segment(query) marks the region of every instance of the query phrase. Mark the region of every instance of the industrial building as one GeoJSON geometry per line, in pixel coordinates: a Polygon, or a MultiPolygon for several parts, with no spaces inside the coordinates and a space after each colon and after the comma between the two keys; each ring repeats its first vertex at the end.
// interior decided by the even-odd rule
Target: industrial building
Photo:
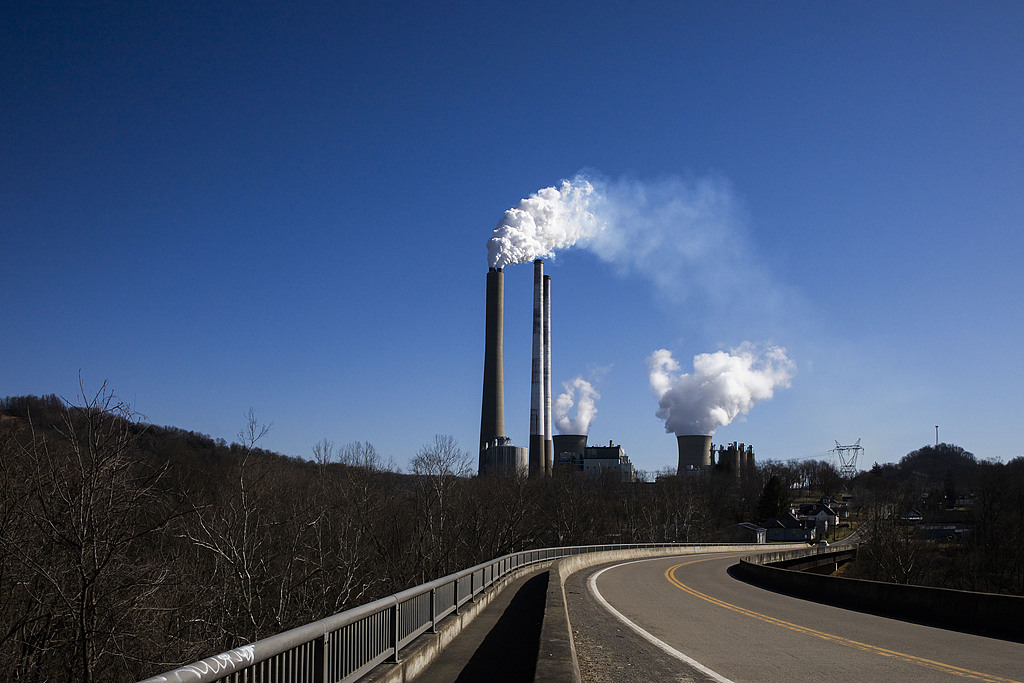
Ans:
{"type": "Polygon", "coordinates": [[[597,478],[603,475],[610,476],[625,482],[633,482],[636,478],[636,471],[622,447],[611,442],[606,446],[587,446],[587,435],[557,435],[552,439],[556,455],[554,463],[556,473],[581,474],[597,478]]]}
{"type": "Polygon", "coordinates": [[[479,474],[525,476],[528,472],[528,453],[525,447],[515,446],[508,437],[498,437],[493,443],[485,444],[482,455],[479,474]]]}

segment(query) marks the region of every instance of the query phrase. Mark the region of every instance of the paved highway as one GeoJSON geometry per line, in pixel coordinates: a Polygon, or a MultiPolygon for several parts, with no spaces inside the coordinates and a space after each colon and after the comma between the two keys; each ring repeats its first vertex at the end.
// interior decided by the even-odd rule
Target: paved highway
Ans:
{"type": "Polygon", "coordinates": [[[715,554],[661,558],[609,565],[577,572],[565,585],[584,680],[773,681],[852,680],[875,681],[1024,681],[1024,645],[904,622],[823,605],[763,590],[733,578],[727,572],[740,555],[715,554]]]}

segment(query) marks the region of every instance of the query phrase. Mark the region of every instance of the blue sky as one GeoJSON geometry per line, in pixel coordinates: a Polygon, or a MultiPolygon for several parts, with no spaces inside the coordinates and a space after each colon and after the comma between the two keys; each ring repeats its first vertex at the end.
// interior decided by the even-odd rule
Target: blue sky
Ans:
{"type": "MultiPolygon", "coordinates": [[[[685,191],[710,183],[723,195],[729,218],[698,274],[682,267],[665,275],[682,290],[668,293],[638,268],[618,268],[585,249],[566,249],[545,265],[551,277],[554,386],[582,374],[600,391],[590,442],[619,442],[642,470],[674,466],[676,455],[647,378],[646,358],[666,348],[687,368],[694,355],[751,344],[784,346],[797,369],[790,385],[717,433],[714,441],[752,443],[761,460],[825,456],[833,445],[862,439],[864,464],[893,461],[936,438],[1001,461],[1023,454],[1021,221],[1024,214],[1024,3],[775,3],[213,3],[8,3],[0,16],[0,217],[5,361],[0,372],[0,395],[56,393],[74,399],[80,375],[90,390],[105,381],[150,421],[234,439],[249,408],[273,427],[264,446],[307,458],[316,440],[368,441],[401,466],[436,433],[451,434],[470,452],[479,438],[486,241],[508,207],[581,171],[612,184],[685,191]]],[[[531,268],[506,268],[506,431],[520,445],[528,442],[531,268]]],[[[686,235],[687,225],[665,225],[666,235],[686,235]]]]}

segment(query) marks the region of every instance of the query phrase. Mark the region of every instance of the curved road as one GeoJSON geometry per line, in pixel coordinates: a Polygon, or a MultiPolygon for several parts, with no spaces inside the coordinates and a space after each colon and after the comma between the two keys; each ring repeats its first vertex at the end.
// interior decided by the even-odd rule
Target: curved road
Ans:
{"type": "Polygon", "coordinates": [[[742,554],[708,554],[670,557],[614,564],[578,572],[567,581],[566,589],[584,680],[784,681],[843,680],[896,681],[1024,681],[1024,644],[970,635],[832,607],[767,591],[730,577],[727,571],[742,554]]]}

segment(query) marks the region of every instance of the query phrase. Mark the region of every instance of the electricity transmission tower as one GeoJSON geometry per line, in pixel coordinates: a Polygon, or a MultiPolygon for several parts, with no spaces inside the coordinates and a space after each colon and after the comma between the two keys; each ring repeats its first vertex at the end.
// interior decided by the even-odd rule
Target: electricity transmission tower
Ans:
{"type": "Polygon", "coordinates": [[[845,479],[852,479],[856,473],[856,463],[859,454],[863,453],[863,448],[860,444],[860,438],[854,445],[841,445],[836,441],[836,448],[832,451],[838,458],[840,465],[840,475],[845,479]]]}

